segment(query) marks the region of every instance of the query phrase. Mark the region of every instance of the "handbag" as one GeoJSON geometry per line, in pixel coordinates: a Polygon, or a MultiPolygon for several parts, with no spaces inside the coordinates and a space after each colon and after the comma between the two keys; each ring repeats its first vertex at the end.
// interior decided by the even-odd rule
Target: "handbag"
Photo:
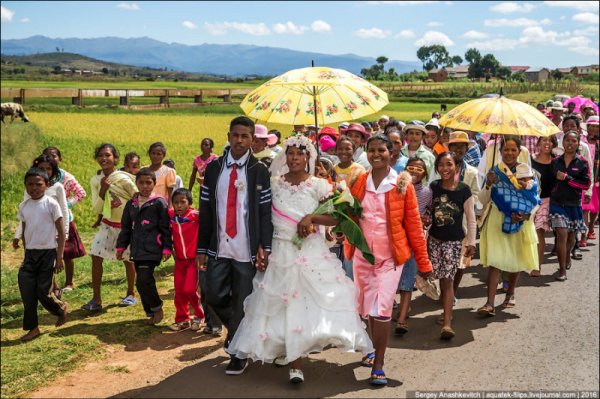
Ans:
{"type": "Polygon", "coordinates": [[[435,300],[439,300],[441,293],[438,283],[432,276],[426,279],[421,276],[422,275],[417,274],[415,282],[416,287],[424,294],[431,299],[435,300]]]}

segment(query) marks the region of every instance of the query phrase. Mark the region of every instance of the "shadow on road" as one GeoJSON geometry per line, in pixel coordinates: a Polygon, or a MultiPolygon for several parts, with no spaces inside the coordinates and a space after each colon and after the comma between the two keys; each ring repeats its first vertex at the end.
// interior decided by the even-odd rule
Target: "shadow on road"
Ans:
{"type": "MultiPolygon", "coordinates": [[[[249,397],[298,398],[329,397],[350,392],[372,389],[366,380],[359,380],[355,375],[355,370],[363,368],[359,365],[360,354],[350,354],[356,357],[356,362],[344,365],[315,359],[306,359],[303,366],[305,383],[293,385],[288,382],[288,367],[279,368],[269,364],[254,363],[250,364],[244,374],[239,376],[225,376],[224,371],[229,357],[225,357],[222,351],[219,356],[212,357],[184,369],[155,385],[150,387],[131,390],[118,394],[113,398],[150,397],[191,397],[214,398],[249,397]]],[[[396,387],[401,386],[402,382],[388,378],[389,382],[388,387],[396,387]]]]}

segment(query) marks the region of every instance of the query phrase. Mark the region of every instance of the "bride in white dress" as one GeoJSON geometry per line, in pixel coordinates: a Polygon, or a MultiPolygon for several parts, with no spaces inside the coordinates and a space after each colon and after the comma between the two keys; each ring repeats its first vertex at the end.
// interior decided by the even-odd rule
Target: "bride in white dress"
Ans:
{"type": "Polygon", "coordinates": [[[333,187],[325,180],[314,176],[316,151],[309,138],[299,135],[288,138],[284,143],[284,150],[280,152],[271,165],[271,180],[274,234],[269,265],[265,272],[257,272],[253,282],[253,293],[246,298],[244,305],[245,316],[227,349],[228,353],[239,358],[270,363],[277,358],[290,362],[290,382],[302,382],[304,378],[301,369],[301,358],[321,351],[330,344],[343,351],[360,351],[365,355],[373,351],[372,343],[357,312],[355,285],[345,274],[340,261],[330,252],[324,236],[323,227],[337,224],[334,218],[328,215],[312,215],[321,200],[331,193],[333,187]],[[292,240],[296,234],[302,238],[300,249],[292,240]]]}

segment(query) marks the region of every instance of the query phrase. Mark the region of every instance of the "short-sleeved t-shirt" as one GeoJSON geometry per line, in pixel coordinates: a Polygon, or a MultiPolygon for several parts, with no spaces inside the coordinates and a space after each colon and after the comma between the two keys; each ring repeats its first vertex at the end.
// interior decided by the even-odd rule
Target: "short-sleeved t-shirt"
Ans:
{"type": "Polygon", "coordinates": [[[163,164],[155,173],[156,177],[156,184],[154,190],[153,189],[154,194],[162,196],[167,202],[169,198],[168,193],[168,188],[175,188],[176,184],[176,174],[175,170],[163,164]]]}
{"type": "Polygon", "coordinates": [[[24,201],[19,205],[18,214],[18,219],[25,224],[24,236],[25,240],[25,246],[27,250],[36,249],[53,249],[57,247],[57,242],[56,238],[57,234],[55,223],[58,219],[62,218],[63,214],[57,201],[45,195],[36,200],[30,198],[24,201]]]}
{"type": "Polygon", "coordinates": [[[462,224],[464,210],[464,204],[472,195],[469,186],[464,183],[460,182],[455,190],[451,191],[443,188],[441,180],[435,180],[429,185],[432,193],[432,224],[429,232],[432,237],[442,241],[460,241],[465,237],[462,224]]]}
{"type": "Polygon", "coordinates": [[[554,177],[552,174],[552,163],[545,164],[537,162],[533,157],[531,160],[532,168],[537,171],[540,175],[540,181],[541,187],[540,198],[549,198],[553,187],[554,177]]]}

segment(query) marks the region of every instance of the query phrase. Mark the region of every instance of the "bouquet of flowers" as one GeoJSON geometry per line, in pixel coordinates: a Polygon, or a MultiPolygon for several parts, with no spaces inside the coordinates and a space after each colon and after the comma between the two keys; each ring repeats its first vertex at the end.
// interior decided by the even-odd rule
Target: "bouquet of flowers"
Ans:
{"type": "MultiPolygon", "coordinates": [[[[348,241],[362,252],[364,258],[372,264],[374,264],[375,260],[373,255],[370,250],[363,234],[360,228],[356,223],[353,218],[360,218],[362,211],[362,207],[359,202],[351,193],[345,182],[341,182],[328,198],[323,202],[312,212],[313,214],[330,215],[336,219],[338,223],[332,230],[333,233],[343,233],[348,241]]],[[[292,239],[292,241],[299,249],[302,244],[302,240],[297,234],[292,239]]]]}

